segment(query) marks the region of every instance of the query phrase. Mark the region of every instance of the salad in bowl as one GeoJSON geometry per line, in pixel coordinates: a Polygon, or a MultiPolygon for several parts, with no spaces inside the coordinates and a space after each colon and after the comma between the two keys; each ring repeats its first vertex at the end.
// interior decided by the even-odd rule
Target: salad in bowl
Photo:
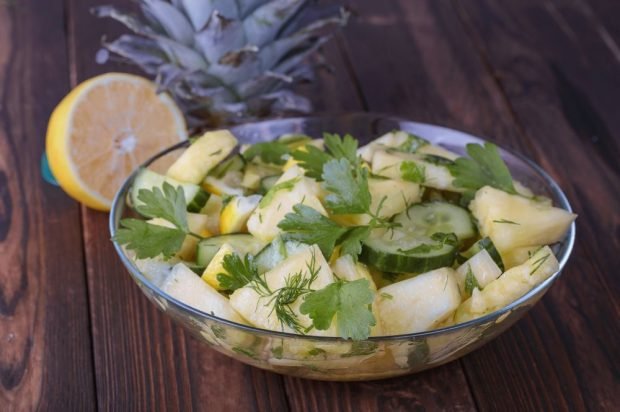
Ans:
{"type": "Polygon", "coordinates": [[[497,314],[488,325],[499,324],[512,312],[505,310],[540,288],[561,269],[558,254],[577,215],[553,204],[553,199],[514,177],[495,145],[484,142],[460,143],[460,152],[432,142],[432,136],[395,128],[362,145],[352,134],[321,133],[320,139],[302,132],[284,132],[267,141],[242,142],[229,130],[209,131],[176,151],[176,157],[165,170],[147,166],[137,171],[119,194],[116,204],[126,202],[130,210],[123,218],[113,212],[113,239],[127,266],[150,297],[208,343],[247,362],[268,369],[322,379],[361,379],[390,376],[420,369],[449,360],[465,347],[471,350],[483,335],[472,335],[470,326],[497,314]]]}

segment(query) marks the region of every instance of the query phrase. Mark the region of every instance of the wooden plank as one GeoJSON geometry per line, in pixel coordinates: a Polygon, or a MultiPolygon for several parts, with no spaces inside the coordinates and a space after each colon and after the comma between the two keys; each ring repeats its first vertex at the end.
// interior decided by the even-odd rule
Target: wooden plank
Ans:
{"type": "Polygon", "coordinates": [[[47,1],[44,13],[37,1],[0,2],[0,405],[2,410],[88,410],[94,407],[95,397],[86,287],[78,206],[59,190],[42,181],[39,169],[40,156],[44,151],[44,139],[48,117],[54,107],[68,90],[68,83],[62,1],[47,1]]]}
{"type": "MultiPolygon", "coordinates": [[[[616,322],[620,315],[618,304],[620,295],[614,269],[620,262],[617,255],[620,239],[617,232],[620,204],[617,194],[620,189],[615,155],[618,151],[617,105],[607,106],[616,96],[614,90],[618,89],[618,66],[601,47],[601,40],[586,20],[575,15],[575,10],[563,15],[580,35],[568,37],[554,12],[534,1],[522,1],[503,8],[492,2],[479,2],[475,8],[463,3],[455,3],[478,48],[493,71],[524,134],[534,142],[538,160],[561,184],[580,216],[578,239],[574,255],[565,274],[544,300],[550,325],[555,325],[556,331],[549,331],[541,325],[543,343],[553,361],[550,366],[535,362],[529,369],[539,373],[541,367],[556,369],[556,376],[562,383],[566,406],[578,409],[612,409],[617,391],[617,374],[620,369],[619,355],[615,348],[620,332],[616,322]],[[562,371],[556,368],[563,363],[571,366],[562,371]]],[[[517,405],[525,409],[524,398],[515,395],[514,379],[501,379],[501,384],[493,387],[494,398],[484,397],[478,401],[484,408],[493,409],[517,405]]],[[[490,370],[473,361],[471,379],[474,387],[489,381],[490,370]]],[[[536,384],[523,387],[529,393],[546,390],[536,384]]],[[[567,13],[561,7],[557,13],[567,13]]]]}
{"type": "MultiPolygon", "coordinates": [[[[85,238],[89,288],[91,300],[91,316],[98,401],[101,409],[158,410],[203,410],[214,408],[221,410],[282,410],[286,403],[279,376],[250,368],[211,350],[188,335],[154,307],[142,294],[120,262],[109,240],[107,224],[108,215],[83,208],[83,225],[85,238]],[[264,391],[273,394],[271,398],[255,393],[252,382],[259,382],[264,391]]],[[[112,38],[120,32],[119,25],[108,20],[94,19],[88,9],[101,3],[97,1],[69,1],[69,34],[71,38],[71,65],[75,83],[106,71],[127,71],[130,67],[114,65],[99,66],[95,63],[94,56],[100,45],[101,36],[105,34],[112,38]]],[[[127,2],[115,1],[121,8],[130,6],[127,2]]]]}
{"type": "MultiPolygon", "coordinates": [[[[201,343],[190,337],[161,314],[142,295],[120,263],[113,250],[107,234],[107,215],[84,209],[84,221],[91,303],[98,395],[101,407],[127,406],[131,409],[192,409],[201,410],[213,407],[219,410],[286,410],[288,407],[281,376],[246,366],[209,349],[201,343]]],[[[94,63],[94,55],[99,47],[99,39],[104,33],[113,38],[119,32],[118,25],[104,20],[89,18],[88,9],[99,2],[93,1],[73,1],[69,7],[72,66],[76,82],[110,69],[124,71],[129,68],[111,65],[99,66],[94,63]]],[[[313,102],[317,110],[324,110],[339,105],[347,108],[347,102],[338,99],[347,93],[347,83],[335,83],[334,77],[323,72],[314,84],[299,86],[302,92],[313,93],[313,102]],[[314,90],[323,90],[324,97],[319,93],[314,90]]],[[[334,54],[335,46],[328,45],[325,52],[328,56],[334,54]]],[[[116,1],[125,8],[126,2],[116,1]]]]}
{"type": "MultiPolygon", "coordinates": [[[[482,79],[483,84],[470,87],[449,87],[462,78],[479,78],[484,71],[476,59],[465,59],[458,61],[458,66],[465,64],[465,72],[458,72],[456,62],[450,61],[450,49],[457,44],[447,44],[441,40],[445,33],[429,33],[427,29],[435,23],[427,14],[421,15],[393,7],[392,3],[367,1],[354,4],[359,16],[353,20],[344,33],[346,48],[344,52],[348,57],[347,67],[353,68],[350,75],[360,87],[362,102],[371,110],[404,115],[419,120],[469,128],[486,126],[488,131],[497,124],[488,115],[473,111],[460,118],[455,114],[461,112],[462,108],[472,106],[477,99],[484,99],[488,109],[491,92],[496,87],[490,78],[482,79]],[[412,27],[426,33],[421,44],[413,44],[412,27]],[[450,78],[454,83],[443,88],[435,87],[450,78]],[[427,63],[420,60],[421,55],[436,60],[427,63]],[[451,90],[453,100],[440,95],[451,90]],[[455,69],[445,71],[448,66],[455,69]]],[[[356,383],[307,382],[299,379],[286,378],[286,383],[291,405],[295,410],[408,410],[417,408],[431,410],[471,410],[475,408],[460,362],[453,362],[447,365],[411,376],[383,381],[356,383]]]]}
{"type": "MultiPolygon", "coordinates": [[[[467,34],[450,5],[444,2],[401,2],[392,7],[374,2],[363,7],[358,28],[348,32],[349,45],[348,49],[370,109],[398,113],[424,121],[440,123],[489,137],[501,144],[531,155],[537,153],[536,146],[522,136],[521,131],[494,80],[487,71],[484,60],[480,60],[476,47],[467,41],[467,34]],[[380,73],[391,73],[387,77],[380,73]]],[[[483,409],[494,409],[488,405],[530,407],[518,394],[534,394],[535,405],[580,405],[579,391],[569,392],[567,388],[576,389],[578,381],[563,347],[566,336],[559,333],[545,306],[539,306],[525,321],[520,323],[502,337],[462,360],[478,405],[483,409]],[[533,364],[542,367],[529,370],[533,364]],[[475,376],[481,376],[479,380],[470,380],[475,376]],[[534,346],[530,342],[545,343],[534,346]],[[523,336],[529,338],[523,345],[523,336]],[[500,400],[493,405],[493,399],[500,400]]],[[[552,292],[559,292],[556,286],[552,292]]]]}

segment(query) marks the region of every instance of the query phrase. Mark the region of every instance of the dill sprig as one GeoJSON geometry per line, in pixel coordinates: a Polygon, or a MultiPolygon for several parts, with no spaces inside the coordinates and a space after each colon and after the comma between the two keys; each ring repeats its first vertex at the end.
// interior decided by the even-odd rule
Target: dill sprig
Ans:
{"type": "Polygon", "coordinates": [[[306,262],[306,268],[299,271],[286,277],[284,286],[273,290],[269,286],[265,281],[264,276],[260,276],[253,281],[248,285],[263,299],[268,299],[266,306],[273,305],[270,315],[275,312],[278,321],[281,323],[282,327],[287,326],[298,333],[303,334],[307,333],[312,327],[306,328],[301,324],[297,315],[290,306],[301,297],[313,291],[311,287],[312,283],[317,279],[320,269],[317,265],[315,253],[312,251],[312,256],[309,262],[306,262]]]}

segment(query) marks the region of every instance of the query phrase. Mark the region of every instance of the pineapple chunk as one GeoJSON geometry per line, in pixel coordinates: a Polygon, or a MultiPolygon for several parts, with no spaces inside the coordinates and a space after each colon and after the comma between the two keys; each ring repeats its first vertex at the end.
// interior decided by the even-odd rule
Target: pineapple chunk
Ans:
{"type": "Polygon", "coordinates": [[[429,144],[424,146],[420,147],[416,153],[433,155],[454,161],[461,156],[457,154],[441,147],[429,144]]]}
{"type": "MultiPolygon", "coordinates": [[[[310,277],[309,267],[314,267],[317,272],[317,277],[309,286],[313,289],[320,289],[335,281],[334,277],[330,268],[317,245],[305,247],[299,252],[289,257],[274,268],[263,275],[270,291],[276,291],[285,286],[288,279],[292,276],[299,273],[306,278],[310,277]]],[[[282,324],[278,318],[274,309],[274,301],[271,296],[261,296],[253,287],[248,286],[235,290],[230,299],[232,307],[240,313],[247,321],[258,327],[270,330],[293,332],[295,331],[287,325],[282,324]]],[[[304,299],[298,299],[289,305],[301,326],[308,327],[312,325],[312,320],[306,315],[300,313],[299,309],[304,299]]],[[[313,330],[314,335],[335,336],[337,331],[334,321],[328,330],[313,330]]]]}
{"type": "MultiPolygon", "coordinates": [[[[187,218],[188,228],[193,232],[201,236],[206,237],[211,236],[208,226],[209,219],[206,215],[194,213],[187,213],[187,218]]],[[[180,249],[177,253],[177,256],[184,260],[190,261],[194,259],[198,240],[195,236],[186,236],[180,249]]],[[[162,218],[155,218],[148,221],[149,224],[171,228],[176,228],[175,225],[162,218]]]]}
{"type": "Polygon", "coordinates": [[[549,246],[544,246],[523,264],[508,270],[502,276],[488,284],[482,291],[475,289],[471,297],[461,304],[457,310],[455,317],[456,324],[473,319],[502,308],[519,298],[553,274],[559,269],[559,264],[549,246]]]}
{"type": "Polygon", "coordinates": [[[247,222],[251,214],[256,208],[261,200],[262,196],[258,195],[252,195],[250,196],[239,196],[230,201],[223,209],[220,216],[220,233],[225,234],[232,233],[247,232],[247,222]]]}
{"type": "MultiPolygon", "coordinates": [[[[334,274],[339,278],[348,281],[354,281],[360,279],[367,279],[373,292],[377,290],[375,283],[367,267],[363,264],[359,262],[355,262],[351,255],[347,254],[339,257],[331,264],[331,268],[334,274]]],[[[378,314],[378,302],[376,298],[372,305],[372,309],[375,319],[375,325],[371,329],[370,336],[379,336],[383,334],[382,332],[381,323],[378,314]]]]}
{"type": "Polygon", "coordinates": [[[248,220],[247,225],[248,231],[257,238],[265,242],[269,242],[275,238],[281,231],[277,226],[280,221],[283,220],[286,214],[292,212],[294,206],[301,203],[312,208],[325,215],[327,214],[318,197],[321,192],[319,184],[312,179],[307,178],[303,176],[303,170],[296,165],[287,170],[263,198],[248,220]]]}
{"type": "Polygon", "coordinates": [[[358,149],[358,154],[365,162],[371,162],[375,153],[380,150],[383,150],[387,148],[395,148],[407,142],[409,135],[407,132],[401,131],[392,131],[394,132],[389,132],[374,140],[368,144],[358,149]]]}
{"type": "Polygon", "coordinates": [[[461,300],[454,270],[450,268],[440,268],[390,285],[382,288],[378,291],[379,297],[378,311],[384,334],[390,335],[419,332],[428,330],[452,315],[454,311],[459,305],[461,300]]]}
{"type": "Polygon", "coordinates": [[[133,260],[136,266],[145,276],[150,281],[156,286],[161,288],[162,284],[169,276],[174,266],[178,261],[177,259],[170,259],[166,261],[156,258],[136,259],[135,254],[131,254],[133,260]]]}
{"type": "Polygon", "coordinates": [[[242,185],[243,173],[240,171],[230,171],[220,178],[211,175],[207,176],[202,183],[202,188],[213,195],[222,196],[239,196],[243,195],[245,191],[242,185]]]}
{"type": "Polygon", "coordinates": [[[395,179],[402,179],[401,164],[405,161],[413,162],[424,170],[424,181],[422,185],[442,190],[447,190],[455,192],[463,192],[463,189],[455,187],[453,183],[454,178],[446,167],[425,161],[420,155],[407,153],[395,152],[377,151],[374,155],[372,161],[372,172],[377,175],[395,179]]]}
{"type": "Polygon", "coordinates": [[[255,191],[259,189],[261,179],[265,177],[270,176],[279,175],[281,172],[280,168],[259,164],[250,163],[246,165],[241,184],[242,187],[255,191]]]}
{"type": "Polygon", "coordinates": [[[187,305],[206,313],[212,314],[218,317],[242,324],[248,324],[232,307],[228,299],[223,296],[210,286],[204,282],[192,271],[183,264],[179,262],[172,270],[169,276],[162,285],[162,290],[169,295],[187,305]]]}
{"type": "Polygon", "coordinates": [[[182,182],[200,184],[206,176],[210,170],[216,166],[231,153],[237,143],[237,139],[227,130],[218,130],[206,133],[187,148],[183,153],[172,165],[167,172],[167,176],[182,182]]]}
{"type": "Polygon", "coordinates": [[[512,250],[520,247],[555,243],[563,238],[576,215],[565,210],[553,207],[516,195],[512,195],[489,186],[485,186],[476,192],[476,196],[468,206],[478,221],[481,235],[490,237],[499,252],[503,255],[512,250]]]}
{"type": "MultiPolygon", "coordinates": [[[[421,198],[421,190],[418,184],[402,180],[369,178],[368,183],[372,201],[370,207],[371,211],[376,212],[381,204],[379,216],[383,218],[388,218],[406,210],[409,205],[419,202],[421,198]]],[[[353,215],[336,215],[331,218],[342,224],[349,225],[365,225],[369,223],[371,219],[367,214],[357,214],[353,215]]]]}
{"type": "Polygon", "coordinates": [[[516,248],[505,254],[502,258],[506,270],[522,264],[530,258],[532,254],[539,250],[543,245],[536,245],[534,246],[528,246],[516,248]]]}
{"type": "Polygon", "coordinates": [[[484,248],[469,259],[457,269],[456,279],[462,296],[470,296],[465,289],[466,277],[470,269],[476,280],[481,289],[499,277],[502,272],[501,270],[493,260],[487,251],[484,248]]]}
{"type": "Polygon", "coordinates": [[[203,208],[200,213],[207,216],[208,219],[207,224],[207,228],[212,235],[216,235],[220,234],[220,216],[223,206],[223,200],[221,196],[215,195],[211,195],[203,208]]]}
{"type": "Polygon", "coordinates": [[[369,281],[371,289],[375,291],[377,290],[373,279],[366,265],[359,262],[355,262],[351,255],[347,255],[339,256],[331,265],[331,269],[336,276],[347,281],[354,281],[360,279],[366,279],[369,281]]]}
{"type": "Polygon", "coordinates": [[[218,290],[222,289],[216,276],[221,273],[228,274],[228,273],[223,266],[224,258],[229,255],[236,253],[235,249],[229,244],[225,242],[220,248],[209,263],[203,272],[202,277],[201,275],[202,280],[209,284],[211,286],[218,290]]]}

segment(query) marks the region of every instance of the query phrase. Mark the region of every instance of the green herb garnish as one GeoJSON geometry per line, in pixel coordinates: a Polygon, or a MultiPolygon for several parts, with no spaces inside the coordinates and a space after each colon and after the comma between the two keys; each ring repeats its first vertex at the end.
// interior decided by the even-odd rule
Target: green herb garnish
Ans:
{"type": "Polygon", "coordinates": [[[463,157],[457,158],[452,165],[447,166],[454,178],[454,186],[474,191],[488,185],[511,194],[517,194],[514,186],[512,177],[506,165],[499,154],[498,147],[491,143],[486,143],[482,145],[470,143],[466,147],[469,158],[463,157]]]}
{"type": "Polygon", "coordinates": [[[202,240],[202,237],[189,231],[187,221],[187,207],[183,189],[180,185],[177,189],[165,181],[161,189],[155,186],[152,190],[140,189],[137,199],[142,203],[135,208],[143,215],[152,218],[160,218],[170,223],[173,228],[152,224],[142,220],[130,218],[120,220],[120,227],[112,240],[121,245],[125,245],[127,249],[135,251],[138,259],[150,258],[162,255],[166,259],[172,257],[180,249],[187,234],[202,240]]]}
{"type": "Polygon", "coordinates": [[[246,285],[251,282],[256,282],[263,283],[263,286],[267,286],[264,280],[259,274],[258,269],[250,255],[246,255],[243,259],[235,253],[224,256],[222,266],[227,273],[221,273],[217,274],[217,279],[220,285],[223,290],[234,291],[246,285]]]}
{"type": "Polygon", "coordinates": [[[521,224],[519,223],[505,219],[499,219],[497,220],[493,220],[494,223],[506,224],[519,225],[521,224]]]}
{"type": "Polygon", "coordinates": [[[336,318],[338,335],[346,339],[361,340],[368,338],[371,328],[376,322],[370,307],[374,299],[374,293],[370,288],[370,283],[365,279],[360,279],[350,282],[341,280],[333,283],[319,290],[309,293],[300,307],[300,313],[309,315],[313,322],[314,327],[319,330],[328,330],[334,318],[336,318]]]}
{"type": "Polygon", "coordinates": [[[477,288],[481,291],[481,288],[479,284],[475,275],[471,269],[471,265],[468,264],[468,268],[467,273],[465,279],[465,286],[464,284],[465,291],[468,295],[472,294],[474,289],[477,288]]]}
{"type": "Polygon", "coordinates": [[[401,176],[403,180],[408,181],[415,183],[424,183],[425,179],[425,168],[423,165],[419,165],[412,161],[403,161],[400,166],[400,170],[401,176]]]}
{"type": "Polygon", "coordinates": [[[279,142],[260,142],[252,145],[242,153],[242,157],[247,161],[250,161],[257,157],[258,157],[264,162],[278,165],[282,165],[286,163],[286,155],[290,154],[290,148],[286,144],[279,142]]]}

